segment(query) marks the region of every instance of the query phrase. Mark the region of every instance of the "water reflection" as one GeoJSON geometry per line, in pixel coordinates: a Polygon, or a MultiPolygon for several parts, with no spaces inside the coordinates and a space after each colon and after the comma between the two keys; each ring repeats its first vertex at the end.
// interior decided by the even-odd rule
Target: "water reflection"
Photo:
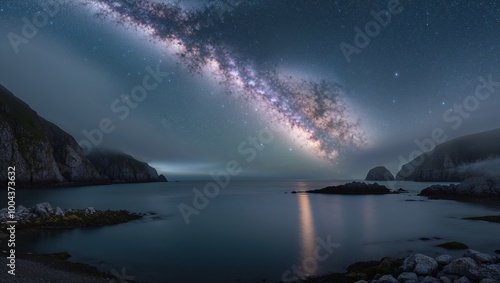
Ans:
{"type": "Polygon", "coordinates": [[[365,241],[371,241],[375,235],[377,222],[376,215],[374,200],[374,196],[365,196],[362,203],[362,207],[363,227],[364,231],[365,241]]]}
{"type": "MultiPolygon", "coordinates": [[[[311,206],[309,196],[308,194],[298,194],[299,215],[300,229],[300,262],[304,262],[308,258],[314,258],[314,251],[316,246],[315,237],[315,231],[311,206]]],[[[307,189],[306,184],[302,183],[298,183],[300,189],[307,189]]],[[[305,274],[307,276],[314,274],[305,274]]],[[[307,270],[315,272],[313,270],[307,270]]]]}

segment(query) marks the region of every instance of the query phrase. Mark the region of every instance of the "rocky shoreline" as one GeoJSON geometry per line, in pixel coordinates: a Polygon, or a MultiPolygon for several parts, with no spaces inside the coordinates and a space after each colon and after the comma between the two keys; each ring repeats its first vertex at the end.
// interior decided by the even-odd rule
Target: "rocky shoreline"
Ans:
{"type": "MultiPolygon", "coordinates": [[[[0,210],[0,225],[1,231],[6,231],[7,221],[16,219],[16,234],[25,233],[37,233],[43,230],[56,229],[69,229],[87,227],[94,227],[119,224],[143,218],[145,214],[133,213],[123,210],[95,210],[92,206],[84,209],[62,209],[58,207],[54,208],[49,202],[39,203],[29,209],[21,205],[17,206],[14,214],[10,215],[7,207],[0,210]]],[[[68,261],[71,255],[66,252],[48,254],[18,253],[16,255],[16,277],[5,273],[0,274],[0,282],[114,282],[122,282],[119,276],[103,272],[93,266],[87,264],[68,261]]],[[[3,265],[7,264],[7,256],[2,256],[0,261],[3,265]]],[[[0,243],[8,236],[0,232],[0,243]]],[[[7,254],[7,250],[2,250],[3,254],[7,254]]],[[[136,282],[131,279],[126,282],[136,282]]]]}
{"type": "Polygon", "coordinates": [[[299,282],[316,283],[324,282],[347,283],[500,283],[500,256],[483,253],[475,250],[469,249],[460,257],[454,258],[448,254],[443,254],[433,257],[418,253],[409,256],[403,259],[397,258],[386,257],[378,261],[358,262],[349,266],[345,273],[334,273],[329,275],[305,279],[299,282]]]}
{"type": "Polygon", "coordinates": [[[18,204],[14,214],[10,214],[8,208],[2,208],[0,211],[0,228],[4,229],[8,220],[17,220],[16,231],[22,231],[46,229],[65,229],[85,227],[93,227],[118,224],[123,223],[142,218],[144,215],[136,213],[132,213],[125,210],[114,211],[110,210],[100,211],[102,210],[96,210],[92,207],[88,207],[84,209],[62,209],[59,207],[53,208],[49,202],[39,203],[29,209],[18,204]]]}
{"type": "MultiPolygon", "coordinates": [[[[29,283],[33,282],[46,283],[62,282],[60,283],[73,282],[77,283],[98,282],[106,283],[113,282],[122,282],[137,283],[140,281],[134,281],[131,277],[123,278],[119,271],[108,273],[102,271],[91,265],[77,262],[73,262],[66,260],[72,256],[65,252],[46,254],[22,253],[16,254],[16,276],[9,275],[6,273],[0,273],[0,282],[25,282],[29,283]],[[128,279],[125,281],[121,280],[128,279]]],[[[6,264],[6,258],[2,256],[0,259],[0,264],[6,264]]]]}
{"type": "Polygon", "coordinates": [[[469,178],[458,184],[444,185],[433,185],[422,190],[419,195],[428,197],[432,199],[440,199],[467,200],[471,201],[485,199],[493,199],[500,200],[500,180],[495,178],[479,176],[469,178]]]}

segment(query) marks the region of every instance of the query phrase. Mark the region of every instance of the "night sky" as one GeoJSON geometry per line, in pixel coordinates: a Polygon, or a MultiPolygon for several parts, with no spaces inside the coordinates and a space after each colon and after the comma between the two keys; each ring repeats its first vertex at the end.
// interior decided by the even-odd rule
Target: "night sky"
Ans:
{"type": "Polygon", "coordinates": [[[229,0],[135,1],[131,0],[9,1],[0,3],[0,83],[26,102],[42,116],[68,132],[87,149],[92,140],[83,133],[93,133],[97,145],[121,150],[151,164],[170,179],[208,179],[210,172],[225,169],[229,161],[236,161],[244,168],[238,178],[363,178],[371,167],[385,165],[394,173],[416,151],[439,131],[440,141],[499,127],[500,88],[500,6],[494,1],[251,1],[229,0]],[[94,134],[104,124],[105,134],[94,134]]]}

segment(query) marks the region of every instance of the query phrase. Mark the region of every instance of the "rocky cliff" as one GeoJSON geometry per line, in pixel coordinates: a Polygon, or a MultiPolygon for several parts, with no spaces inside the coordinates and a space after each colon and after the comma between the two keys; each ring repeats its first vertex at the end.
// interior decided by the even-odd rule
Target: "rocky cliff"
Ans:
{"type": "Polygon", "coordinates": [[[15,165],[16,181],[17,186],[30,187],[64,185],[82,185],[107,184],[115,180],[122,182],[137,182],[158,180],[158,176],[155,170],[127,155],[126,162],[121,159],[110,159],[108,163],[97,163],[95,167],[74,138],[52,123],[42,118],[24,102],[16,97],[0,84],[0,168],[3,172],[7,172],[7,167],[15,165]],[[108,164],[111,168],[105,168],[108,164]],[[114,165],[113,161],[119,162],[114,165]]]}
{"type": "Polygon", "coordinates": [[[500,129],[496,129],[462,137],[443,143],[437,146],[431,151],[423,154],[403,166],[396,176],[397,180],[406,180],[428,182],[460,182],[471,176],[485,175],[484,171],[489,166],[482,166],[486,168],[479,168],[478,164],[482,163],[485,164],[489,162],[493,165],[500,157],[500,129]]]}
{"type": "Polygon", "coordinates": [[[144,162],[141,162],[126,154],[106,149],[94,149],[88,156],[92,163],[97,169],[99,173],[109,179],[113,183],[151,182],[166,181],[165,177],[162,175],[158,175],[156,170],[144,162]]]}
{"type": "Polygon", "coordinates": [[[36,186],[53,185],[66,183],[71,184],[99,184],[108,183],[107,179],[102,178],[90,161],[86,158],[82,149],[72,137],[58,127],[42,118],[25,103],[16,97],[5,88],[0,85],[0,146],[2,154],[0,160],[2,172],[6,172],[8,166],[15,166],[16,176],[16,184],[24,186],[36,186]]]}

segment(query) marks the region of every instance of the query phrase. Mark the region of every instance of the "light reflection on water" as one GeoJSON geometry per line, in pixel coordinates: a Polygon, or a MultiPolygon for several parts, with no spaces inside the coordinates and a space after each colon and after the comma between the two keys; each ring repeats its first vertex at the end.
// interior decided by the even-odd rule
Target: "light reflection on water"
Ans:
{"type": "Polygon", "coordinates": [[[415,195],[423,188],[431,184],[400,182],[397,186],[410,190],[409,194],[377,196],[349,196],[310,194],[284,194],[291,191],[315,189],[346,182],[292,181],[274,182],[233,182],[203,210],[187,226],[177,208],[180,203],[192,204],[192,187],[203,187],[203,182],[135,184],[21,191],[16,194],[18,203],[27,206],[46,201],[64,208],[82,208],[93,205],[96,209],[125,209],[136,212],[155,211],[161,220],[148,219],[118,225],[93,229],[78,229],[60,232],[52,231],[16,241],[31,251],[42,252],[68,251],[74,260],[93,264],[105,271],[126,267],[129,274],[136,276],[136,280],[154,282],[251,282],[280,280],[284,271],[312,256],[317,245],[317,238],[326,239],[329,235],[333,241],[342,244],[326,260],[318,263],[316,274],[341,271],[349,264],[361,260],[379,259],[385,256],[404,256],[412,250],[432,255],[444,252],[457,256],[464,252],[443,251],[435,245],[450,240],[466,243],[472,248],[491,253],[500,247],[500,225],[495,223],[468,221],[460,219],[467,216],[499,215],[499,207],[452,201],[430,201],[415,195]],[[424,242],[417,238],[435,236],[443,239],[424,242]]]}
{"type": "MultiPolygon", "coordinates": [[[[301,263],[305,262],[307,258],[314,258],[314,250],[317,244],[315,241],[315,233],[314,222],[310,203],[308,194],[298,194],[298,198],[300,218],[300,228],[301,250],[301,263]]],[[[305,271],[309,271],[307,267],[305,271]]],[[[307,273],[305,275],[313,275],[307,273]]]]}

